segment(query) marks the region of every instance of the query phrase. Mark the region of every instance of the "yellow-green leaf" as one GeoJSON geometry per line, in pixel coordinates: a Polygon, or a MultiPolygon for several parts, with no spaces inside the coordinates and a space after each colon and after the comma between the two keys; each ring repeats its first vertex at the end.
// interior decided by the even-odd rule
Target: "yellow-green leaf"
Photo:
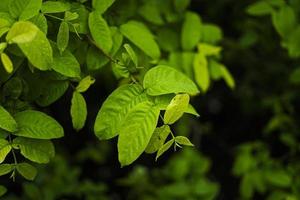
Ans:
{"type": "Polygon", "coordinates": [[[171,101],[169,105],[167,107],[164,116],[164,123],[167,124],[172,124],[176,122],[184,113],[187,110],[189,103],[190,98],[188,94],[177,94],[171,101]]]}
{"type": "Polygon", "coordinates": [[[1,60],[5,70],[6,70],[7,73],[12,73],[13,71],[13,64],[11,60],[7,54],[3,53],[1,53],[1,60]]]}

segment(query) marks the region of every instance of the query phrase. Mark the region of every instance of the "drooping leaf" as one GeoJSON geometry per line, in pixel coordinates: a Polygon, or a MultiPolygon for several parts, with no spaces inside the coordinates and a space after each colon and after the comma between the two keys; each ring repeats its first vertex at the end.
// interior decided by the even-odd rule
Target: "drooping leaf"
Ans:
{"type": "Polygon", "coordinates": [[[175,0],[177,1],[173,1],[175,9],[177,12],[181,12],[185,10],[190,4],[191,1],[189,0],[175,0]]]}
{"type": "Polygon", "coordinates": [[[57,13],[64,12],[70,10],[70,8],[71,8],[69,3],[64,2],[60,1],[47,1],[43,2],[41,9],[42,13],[57,13]]]}
{"type": "Polygon", "coordinates": [[[92,5],[94,9],[98,12],[102,14],[103,13],[116,1],[114,0],[92,0],[92,5]]]}
{"type": "Polygon", "coordinates": [[[138,85],[124,85],[115,90],[105,101],[102,106],[97,115],[94,127],[94,131],[96,135],[99,139],[109,139],[114,137],[119,134],[122,123],[125,119],[127,115],[130,111],[132,109],[138,104],[142,102],[147,101],[147,98],[144,92],[142,87],[138,85]]]}
{"type": "Polygon", "coordinates": [[[212,45],[205,43],[199,43],[198,46],[198,51],[206,56],[218,56],[220,53],[222,49],[221,47],[212,45]]]}
{"type": "Polygon", "coordinates": [[[122,124],[118,140],[118,149],[119,161],[122,167],[130,164],[136,160],[142,153],[145,150],[156,127],[159,115],[159,109],[155,108],[151,102],[144,102],[139,104],[130,111],[125,119],[122,124]]]}
{"type": "Polygon", "coordinates": [[[13,132],[17,130],[17,124],[15,120],[10,114],[10,113],[1,106],[0,107],[0,128],[5,130],[9,132],[13,132]]]}
{"type": "Polygon", "coordinates": [[[269,170],[265,172],[265,176],[268,182],[275,186],[283,188],[289,187],[292,183],[292,178],[286,171],[282,170],[269,170]]]}
{"type": "Polygon", "coordinates": [[[265,1],[261,1],[254,3],[247,7],[247,13],[251,15],[257,16],[261,16],[271,14],[274,10],[274,8],[270,5],[271,4],[265,1]]]}
{"type": "Polygon", "coordinates": [[[175,141],[176,140],[172,139],[170,140],[163,145],[157,152],[157,154],[155,160],[157,161],[160,156],[164,153],[172,146],[175,141]]]}
{"type": "Polygon", "coordinates": [[[272,13],[272,21],[276,30],[282,37],[286,37],[295,29],[297,22],[296,15],[293,9],[289,6],[282,6],[279,11],[275,12],[272,13]]]}
{"type": "Polygon", "coordinates": [[[95,83],[95,79],[94,78],[90,76],[87,76],[81,80],[76,88],[76,91],[80,92],[81,93],[82,93],[88,90],[91,85],[95,83]]]}
{"type": "Polygon", "coordinates": [[[143,85],[147,92],[147,94],[155,96],[160,95],[174,93],[187,93],[191,95],[195,95],[199,93],[199,91],[195,83],[182,73],[171,67],[163,65],[158,65],[147,72],[144,78],[143,85]]]}
{"type": "Polygon", "coordinates": [[[55,153],[55,151],[54,146],[50,140],[43,140],[20,137],[18,137],[13,140],[13,145],[20,149],[20,153],[26,158],[34,162],[41,163],[47,163],[51,160],[50,159],[54,157],[55,153]]]}
{"type": "Polygon", "coordinates": [[[10,0],[9,7],[9,11],[11,15],[15,18],[17,18],[20,20],[27,20],[33,17],[38,14],[40,9],[41,9],[42,4],[42,0],[10,0]]]}
{"type": "Polygon", "coordinates": [[[23,111],[18,113],[15,115],[15,119],[19,127],[19,129],[15,132],[12,134],[19,136],[37,139],[50,139],[63,137],[64,133],[63,129],[60,124],[51,117],[39,111],[27,110],[28,111],[23,111]]]}
{"type": "Polygon", "coordinates": [[[74,90],[71,104],[71,109],[70,111],[72,119],[73,128],[78,131],[84,127],[87,116],[87,106],[84,98],[79,92],[75,91],[74,90]]]}
{"type": "Polygon", "coordinates": [[[130,21],[125,24],[121,25],[120,30],[125,37],[129,39],[129,40],[143,51],[147,55],[156,60],[160,57],[160,51],[159,47],[154,39],[154,37],[152,34],[144,24],[140,22],[136,21],[130,21]]]}
{"type": "Polygon", "coordinates": [[[138,59],[133,49],[132,48],[129,44],[124,44],[124,48],[125,48],[127,52],[130,57],[130,58],[134,64],[136,68],[137,66],[138,68],[138,59]]]}
{"type": "Polygon", "coordinates": [[[13,165],[9,164],[0,164],[0,176],[10,173],[13,169],[13,165]]]}
{"type": "Polygon", "coordinates": [[[167,125],[163,125],[162,127],[156,128],[148,144],[146,149],[145,150],[146,153],[153,153],[157,151],[162,147],[164,143],[171,131],[169,126],[167,125]]]}
{"type": "Polygon", "coordinates": [[[235,83],[234,79],[230,73],[224,65],[221,65],[221,69],[220,67],[222,74],[223,78],[228,86],[232,89],[235,87],[235,83]]]}
{"type": "Polygon", "coordinates": [[[89,14],[89,21],[88,19],[89,24],[89,28],[92,36],[94,40],[97,45],[104,53],[109,54],[110,50],[112,49],[113,43],[113,42],[110,30],[104,18],[102,18],[101,14],[98,12],[94,11],[89,14]]]}
{"type": "Polygon", "coordinates": [[[16,167],[16,168],[20,175],[22,175],[25,179],[30,180],[34,180],[37,174],[37,172],[36,168],[31,165],[27,163],[18,163],[16,167]]]}
{"type": "Polygon", "coordinates": [[[1,53],[1,60],[5,70],[6,70],[7,73],[12,73],[13,71],[13,64],[11,60],[7,54],[3,53],[1,53]]]}
{"type": "Polygon", "coordinates": [[[181,44],[183,49],[186,50],[192,50],[197,45],[200,40],[201,36],[201,20],[198,14],[191,12],[187,12],[185,16],[185,20],[183,24],[181,36],[181,44]]]}
{"type": "Polygon", "coordinates": [[[194,69],[195,80],[196,82],[202,90],[204,92],[206,92],[208,89],[210,84],[210,80],[208,66],[207,60],[204,54],[203,53],[199,53],[195,56],[193,65],[194,69]]]}
{"type": "Polygon", "coordinates": [[[176,122],[184,113],[187,110],[189,103],[190,98],[188,94],[177,94],[171,101],[167,107],[164,116],[164,123],[167,124],[172,124],[176,122]]]}
{"type": "Polygon", "coordinates": [[[176,136],[175,138],[175,142],[176,142],[181,145],[188,146],[194,146],[187,137],[183,136],[176,136]]]}
{"type": "Polygon", "coordinates": [[[37,26],[30,22],[26,21],[21,21],[14,23],[13,26],[12,26],[6,36],[6,41],[9,43],[16,43],[18,44],[30,42],[35,38],[39,30],[37,26]]]}
{"type": "Polygon", "coordinates": [[[57,46],[61,54],[62,54],[67,47],[69,42],[69,26],[67,22],[63,21],[60,25],[57,37],[57,46]]]}
{"type": "Polygon", "coordinates": [[[0,163],[2,163],[5,159],[8,154],[11,150],[11,146],[9,142],[8,141],[4,139],[0,139],[0,163]]]}

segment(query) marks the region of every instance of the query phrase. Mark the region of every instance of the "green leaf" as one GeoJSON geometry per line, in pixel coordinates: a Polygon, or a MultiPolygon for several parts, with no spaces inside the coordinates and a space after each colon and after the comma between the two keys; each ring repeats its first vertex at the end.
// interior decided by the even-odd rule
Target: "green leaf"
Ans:
{"type": "Polygon", "coordinates": [[[1,105],[0,107],[0,128],[5,130],[9,132],[15,132],[17,129],[17,124],[15,120],[10,114],[9,112],[5,110],[1,105]]]}
{"type": "Polygon", "coordinates": [[[138,59],[133,49],[132,48],[129,44],[124,44],[124,48],[125,48],[127,52],[130,57],[130,58],[134,64],[136,68],[137,66],[138,68],[138,59]]]}
{"type": "Polygon", "coordinates": [[[24,54],[33,66],[41,70],[46,70],[50,69],[51,64],[53,60],[52,55],[52,49],[50,44],[46,36],[42,31],[38,30],[38,31],[35,37],[32,41],[24,43],[18,43],[18,45],[24,54]]]}
{"type": "Polygon", "coordinates": [[[159,47],[154,39],[154,37],[150,31],[143,23],[136,21],[130,21],[125,24],[121,25],[120,30],[122,34],[138,47],[147,55],[156,60],[159,59],[160,55],[160,51],[159,47]]]}
{"type": "Polygon", "coordinates": [[[7,73],[12,73],[13,71],[13,64],[11,60],[7,54],[3,53],[1,53],[1,60],[5,70],[6,70],[7,73]]]}
{"type": "Polygon", "coordinates": [[[38,27],[43,33],[47,34],[48,28],[47,20],[45,16],[44,15],[40,13],[41,14],[39,14],[29,20],[38,27]]]}
{"type": "Polygon", "coordinates": [[[264,172],[265,177],[269,183],[275,186],[283,188],[289,187],[292,183],[292,178],[286,171],[282,170],[268,170],[264,172]]]}
{"type": "Polygon", "coordinates": [[[195,95],[199,93],[199,91],[195,83],[182,73],[171,67],[163,65],[159,65],[151,69],[146,73],[144,78],[143,85],[147,92],[147,94],[155,96],[164,94],[177,93],[187,93],[191,95],[195,95]]]}
{"type": "Polygon", "coordinates": [[[252,182],[252,178],[251,174],[245,174],[247,175],[243,176],[240,186],[240,192],[242,196],[243,197],[248,199],[252,199],[250,198],[252,197],[254,192],[254,188],[252,182]]]}
{"type": "Polygon", "coordinates": [[[5,159],[8,154],[11,150],[11,146],[9,142],[8,141],[4,139],[0,139],[0,163],[2,163],[5,159]]]}
{"type": "Polygon", "coordinates": [[[235,87],[235,83],[234,79],[230,73],[224,65],[221,65],[221,71],[223,78],[228,86],[232,89],[235,87]]]}
{"type": "Polygon", "coordinates": [[[9,164],[0,164],[0,176],[2,176],[9,173],[13,170],[13,165],[9,164]]]}
{"type": "Polygon", "coordinates": [[[297,24],[297,21],[295,13],[291,7],[287,6],[282,6],[279,11],[275,12],[272,13],[272,21],[278,33],[283,37],[287,37],[295,28],[297,24]]]}
{"type": "Polygon", "coordinates": [[[79,92],[75,91],[74,90],[71,104],[71,109],[70,111],[72,119],[72,123],[75,130],[78,131],[83,128],[87,117],[87,106],[84,98],[79,92]]]}
{"type": "Polygon", "coordinates": [[[73,13],[68,11],[66,11],[65,14],[64,18],[66,22],[67,21],[72,21],[78,18],[79,17],[78,13],[74,12],[73,13]]]}
{"type": "Polygon", "coordinates": [[[42,85],[41,89],[41,93],[39,96],[36,100],[36,103],[40,106],[45,107],[50,105],[56,101],[63,96],[69,87],[69,81],[58,81],[48,80],[43,84],[42,85]]]}
{"type": "Polygon", "coordinates": [[[92,5],[94,9],[98,12],[102,14],[103,13],[116,1],[114,0],[92,0],[92,5]]]}
{"type": "Polygon", "coordinates": [[[220,53],[222,49],[221,47],[212,45],[205,43],[199,43],[198,46],[198,51],[206,56],[218,56],[220,53]]]}
{"type": "Polygon", "coordinates": [[[247,11],[248,14],[256,16],[261,16],[271,14],[274,10],[272,6],[267,2],[263,1],[258,1],[260,2],[257,2],[248,6],[247,11]]]}
{"type": "Polygon", "coordinates": [[[177,0],[173,1],[175,9],[177,12],[183,12],[186,8],[187,10],[187,8],[190,4],[191,0],[177,0]]]}
{"type": "Polygon", "coordinates": [[[161,49],[162,49],[169,52],[174,52],[179,49],[180,44],[180,40],[179,35],[177,32],[169,28],[160,28],[157,33],[157,41],[161,49]]]}
{"type": "Polygon", "coordinates": [[[183,114],[187,109],[188,107],[190,98],[188,94],[177,94],[171,101],[167,107],[164,116],[164,123],[167,124],[172,124],[176,122],[183,114]]]}
{"type": "Polygon", "coordinates": [[[206,58],[204,54],[203,53],[199,53],[195,56],[193,64],[194,70],[195,80],[196,82],[202,90],[204,92],[206,92],[208,89],[210,84],[210,80],[208,67],[208,63],[206,58]]]}
{"type": "Polygon", "coordinates": [[[65,50],[64,52],[60,53],[58,49],[55,44],[52,45],[53,49],[53,61],[51,65],[51,68],[57,72],[63,75],[68,77],[72,77],[76,78],[80,77],[81,69],[80,70],[80,65],[76,58],[69,50],[65,50]]]}
{"type": "Polygon", "coordinates": [[[183,49],[186,50],[191,50],[196,47],[196,46],[200,40],[201,36],[201,20],[198,14],[191,12],[187,12],[185,16],[185,18],[182,29],[181,36],[181,44],[183,49]]]}
{"type": "Polygon", "coordinates": [[[30,42],[35,38],[39,31],[38,27],[32,23],[27,21],[21,21],[14,23],[13,26],[12,26],[6,36],[6,41],[11,44],[12,43],[17,43],[17,44],[30,42]]]}
{"type": "Polygon", "coordinates": [[[146,153],[153,153],[157,151],[162,147],[164,143],[171,131],[169,126],[167,125],[163,125],[163,126],[156,128],[145,150],[146,153]]]}
{"type": "Polygon", "coordinates": [[[63,21],[60,25],[57,37],[57,46],[61,54],[62,54],[67,47],[69,42],[69,26],[67,22],[63,21]]]}
{"type": "Polygon", "coordinates": [[[15,115],[15,119],[19,127],[18,131],[17,131],[12,134],[19,136],[38,139],[50,139],[63,137],[64,133],[63,129],[60,124],[51,117],[39,111],[28,110],[26,111],[20,112],[15,115]]]}
{"type": "Polygon", "coordinates": [[[112,49],[113,43],[112,36],[108,24],[107,26],[107,22],[102,17],[100,13],[94,11],[89,14],[89,20],[88,18],[90,32],[97,45],[104,53],[109,54],[110,50],[112,49]]]}
{"type": "Polygon", "coordinates": [[[157,154],[155,160],[157,161],[160,156],[164,153],[172,146],[175,141],[176,140],[172,139],[170,140],[163,145],[157,152],[157,154]]]}
{"type": "Polygon", "coordinates": [[[70,10],[70,4],[65,2],[57,1],[45,1],[47,2],[43,2],[42,7],[41,9],[42,13],[57,13],[64,12],[70,10]]]}
{"type": "Polygon", "coordinates": [[[146,148],[154,131],[158,121],[160,111],[150,102],[143,102],[138,105],[131,110],[128,114],[125,120],[123,121],[118,140],[118,149],[119,161],[122,167],[130,164],[136,160],[143,152],[146,148]]]}
{"type": "Polygon", "coordinates": [[[223,34],[221,29],[218,26],[210,24],[203,24],[202,27],[201,42],[214,44],[218,42],[222,39],[223,34]]]}
{"type": "Polygon", "coordinates": [[[6,187],[5,187],[1,185],[0,186],[0,197],[4,195],[7,191],[6,187]]]}
{"type": "Polygon", "coordinates": [[[144,92],[142,87],[134,84],[135,85],[124,85],[118,88],[111,94],[109,96],[105,101],[102,106],[97,115],[94,127],[94,131],[96,135],[99,139],[109,139],[114,137],[118,135],[120,131],[122,123],[125,119],[127,115],[130,111],[132,109],[138,104],[147,100],[146,94],[144,92]]]}
{"type": "Polygon", "coordinates": [[[34,180],[37,174],[37,172],[36,168],[31,165],[27,163],[21,163],[17,164],[16,168],[19,173],[26,179],[31,181],[34,180]]]}
{"type": "Polygon", "coordinates": [[[95,79],[94,78],[90,76],[86,76],[86,77],[82,79],[79,83],[76,88],[76,91],[80,92],[81,93],[82,93],[88,90],[91,85],[95,83],[95,79]]]}
{"type": "Polygon", "coordinates": [[[54,146],[50,140],[43,140],[33,139],[21,137],[18,137],[13,140],[13,144],[15,147],[15,145],[20,149],[20,153],[26,158],[34,162],[39,163],[48,163],[53,156],[54,158],[55,152],[54,146]]]}
{"type": "Polygon", "coordinates": [[[187,137],[183,136],[176,136],[175,138],[175,142],[181,145],[190,146],[194,146],[187,137]]]}
{"type": "Polygon", "coordinates": [[[41,9],[42,4],[42,0],[11,0],[9,4],[9,11],[11,15],[15,18],[17,18],[20,20],[27,20],[33,17],[38,14],[40,9],[41,9]]]}

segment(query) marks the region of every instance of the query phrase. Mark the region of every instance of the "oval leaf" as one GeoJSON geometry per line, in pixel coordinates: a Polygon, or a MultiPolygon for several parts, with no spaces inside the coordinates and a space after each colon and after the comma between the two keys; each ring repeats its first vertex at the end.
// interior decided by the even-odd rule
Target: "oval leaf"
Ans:
{"type": "Polygon", "coordinates": [[[169,126],[167,125],[163,125],[162,127],[156,128],[148,144],[146,149],[145,150],[146,153],[153,153],[155,152],[162,147],[164,143],[171,131],[169,126]]]}
{"type": "Polygon", "coordinates": [[[51,117],[39,111],[28,110],[26,111],[20,112],[15,115],[15,119],[19,127],[18,131],[13,133],[14,135],[38,139],[50,139],[63,137],[64,134],[63,129],[60,124],[51,117]]]}
{"type": "Polygon", "coordinates": [[[167,105],[166,111],[164,115],[164,123],[167,124],[172,124],[176,122],[184,113],[187,110],[189,103],[190,98],[188,94],[178,94],[173,98],[168,106],[167,105]]]}
{"type": "Polygon", "coordinates": [[[73,128],[78,131],[83,128],[87,117],[87,106],[84,98],[79,92],[75,91],[74,91],[71,103],[71,111],[70,109],[72,120],[73,128]]]}
{"type": "Polygon", "coordinates": [[[63,51],[67,48],[69,41],[69,26],[67,22],[63,21],[60,25],[57,37],[57,46],[60,52],[60,53],[65,52],[63,51]]]}
{"type": "Polygon", "coordinates": [[[8,154],[11,150],[11,146],[9,142],[8,141],[4,139],[0,139],[0,163],[2,163],[5,159],[8,154]]]}
{"type": "Polygon", "coordinates": [[[5,130],[9,132],[13,132],[17,130],[17,124],[15,120],[10,114],[9,112],[5,110],[1,105],[0,107],[0,128],[5,130]]]}
{"type": "Polygon", "coordinates": [[[17,170],[25,179],[33,181],[37,174],[37,172],[36,168],[31,165],[27,163],[20,163],[18,164],[17,164],[16,168],[17,170]]]}

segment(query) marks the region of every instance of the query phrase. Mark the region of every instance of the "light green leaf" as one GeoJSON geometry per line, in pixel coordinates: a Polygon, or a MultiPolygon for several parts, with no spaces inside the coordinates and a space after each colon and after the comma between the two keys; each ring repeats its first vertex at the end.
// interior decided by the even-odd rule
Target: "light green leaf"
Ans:
{"type": "Polygon", "coordinates": [[[230,73],[224,65],[221,65],[220,71],[221,70],[223,78],[228,86],[232,89],[235,87],[235,83],[234,79],[230,73]]]}
{"type": "Polygon", "coordinates": [[[9,142],[8,141],[4,139],[0,139],[0,163],[2,163],[5,159],[8,154],[11,150],[11,146],[9,142]]]}
{"type": "Polygon", "coordinates": [[[218,42],[222,39],[223,35],[222,31],[218,26],[210,24],[203,24],[202,27],[201,42],[214,44],[218,42]]]}
{"type": "Polygon", "coordinates": [[[84,98],[79,92],[75,91],[74,90],[71,104],[71,109],[70,111],[72,119],[73,128],[77,131],[78,131],[84,127],[87,116],[87,106],[84,98]]]}
{"type": "Polygon", "coordinates": [[[78,13],[74,12],[72,12],[66,11],[65,14],[64,19],[67,21],[72,21],[78,18],[79,17],[78,13]]]}
{"type": "Polygon", "coordinates": [[[50,139],[63,137],[64,133],[63,129],[60,124],[51,117],[39,111],[28,110],[26,111],[20,112],[15,115],[15,119],[19,127],[18,131],[17,131],[12,134],[19,136],[38,139],[50,139]]]}
{"type": "Polygon", "coordinates": [[[42,4],[42,0],[10,0],[9,7],[9,11],[11,15],[15,18],[17,18],[20,20],[27,20],[33,17],[38,14],[40,9],[41,9],[42,4]]]}
{"type": "Polygon", "coordinates": [[[136,21],[130,21],[125,24],[121,25],[120,29],[121,33],[144,52],[153,59],[158,59],[160,56],[160,51],[159,47],[154,39],[154,37],[150,31],[143,23],[136,21]]]}
{"type": "Polygon", "coordinates": [[[173,1],[175,9],[177,12],[181,12],[185,10],[189,6],[191,1],[189,0],[176,0],[174,1],[173,1]]]}
{"type": "Polygon", "coordinates": [[[68,50],[66,50],[60,54],[58,48],[54,46],[53,47],[53,61],[51,65],[52,69],[61,74],[68,77],[73,77],[75,78],[80,77],[81,69],[80,70],[80,65],[75,56],[68,50]]]}
{"type": "Polygon", "coordinates": [[[57,37],[57,46],[61,54],[62,54],[67,47],[69,42],[69,26],[67,22],[63,21],[60,25],[57,37]]]}
{"type": "Polygon", "coordinates": [[[191,95],[195,95],[199,93],[199,91],[195,83],[182,73],[171,67],[163,65],[159,65],[151,69],[146,73],[144,78],[143,85],[149,95],[157,96],[158,95],[174,93],[187,93],[191,95]]]}
{"type": "Polygon", "coordinates": [[[50,69],[51,64],[53,60],[52,55],[52,49],[50,44],[46,36],[42,31],[38,30],[38,31],[35,37],[32,41],[24,43],[19,43],[18,45],[24,54],[33,66],[41,70],[46,70],[50,69]]]}
{"type": "Polygon", "coordinates": [[[157,152],[157,154],[155,160],[157,161],[160,156],[164,153],[172,146],[175,141],[176,140],[172,139],[170,140],[163,145],[157,152]]]}
{"type": "Polygon", "coordinates": [[[40,14],[37,15],[30,19],[30,21],[38,27],[43,33],[47,34],[48,28],[47,20],[45,16],[44,15],[40,13],[40,14]]]}
{"type": "Polygon", "coordinates": [[[13,64],[11,60],[7,54],[3,53],[1,53],[1,60],[5,70],[6,70],[7,73],[12,73],[13,71],[13,64]]]}
{"type": "Polygon", "coordinates": [[[88,20],[89,24],[89,28],[92,36],[98,46],[104,53],[109,54],[111,49],[112,49],[113,43],[112,36],[108,25],[104,18],[102,18],[101,14],[98,12],[94,12],[96,11],[89,13],[89,18],[88,20]]]}
{"type": "Polygon", "coordinates": [[[79,83],[76,88],[76,91],[80,92],[81,93],[82,93],[88,90],[91,85],[95,83],[95,79],[94,78],[90,76],[86,76],[86,77],[82,79],[79,83]]]}
{"type": "Polygon", "coordinates": [[[175,142],[176,142],[181,145],[190,146],[194,146],[187,137],[183,136],[176,136],[175,138],[175,142]]]}
{"type": "Polygon", "coordinates": [[[205,43],[199,43],[198,46],[198,51],[206,56],[218,56],[220,53],[222,49],[221,47],[212,45],[205,43]]]}
{"type": "Polygon", "coordinates": [[[105,101],[100,109],[96,119],[94,127],[94,131],[96,135],[99,139],[109,139],[114,137],[118,135],[120,131],[122,123],[125,119],[127,115],[130,111],[132,109],[138,104],[147,100],[146,94],[144,92],[142,87],[138,85],[123,85],[115,90],[105,101]]]}
{"type": "Polygon", "coordinates": [[[222,66],[221,68],[222,64],[212,59],[210,59],[208,64],[209,68],[209,73],[212,79],[214,80],[218,80],[222,78],[223,74],[221,70],[222,66]]]}
{"type": "Polygon", "coordinates": [[[185,18],[182,29],[181,36],[181,44],[183,49],[186,50],[192,50],[197,45],[200,40],[201,36],[201,20],[198,14],[196,13],[191,12],[187,12],[185,16],[185,18]]]}
{"type": "Polygon", "coordinates": [[[15,120],[10,114],[9,112],[5,110],[1,105],[0,107],[0,128],[5,130],[9,132],[13,132],[17,130],[17,124],[15,120]]]}
{"type": "Polygon", "coordinates": [[[130,164],[136,160],[143,152],[146,148],[154,131],[158,121],[160,111],[150,102],[144,102],[139,104],[131,110],[124,121],[123,121],[118,140],[118,149],[119,161],[122,167],[130,164]]]}
{"type": "Polygon", "coordinates": [[[138,59],[133,49],[132,48],[129,44],[124,44],[124,48],[125,48],[127,52],[130,57],[130,58],[134,64],[136,68],[137,66],[138,68],[138,59]]]}
{"type": "Polygon", "coordinates": [[[210,80],[208,67],[208,63],[206,58],[204,54],[203,53],[199,53],[195,56],[193,65],[194,69],[195,80],[196,82],[202,90],[204,92],[206,92],[208,89],[210,84],[210,80]]]}
{"type": "Polygon", "coordinates": [[[255,3],[247,7],[247,13],[251,15],[257,16],[261,16],[271,14],[274,10],[272,6],[268,2],[264,1],[260,1],[255,3]]]}
{"type": "Polygon", "coordinates": [[[0,197],[4,195],[7,191],[6,187],[5,187],[1,185],[0,186],[0,197]]]}
{"type": "Polygon", "coordinates": [[[114,0],[92,0],[92,5],[94,9],[98,12],[102,14],[103,13],[116,1],[114,0]]]}
{"type": "Polygon", "coordinates": [[[41,11],[43,12],[41,13],[57,13],[64,12],[70,10],[70,4],[65,2],[57,1],[45,1],[42,5],[41,11]]]}
{"type": "Polygon", "coordinates": [[[35,167],[27,163],[20,163],[18,164],[17,164],[16,168],[17,170],[25,179],[30,180],[34,180],[37,174],[37,171],[35,167]]]}
{"type": "Polygon", "coordinates": [[[164,116],[164,123],[167,124],[172,124],[176,122],[183,114],[187,109],[188,107],[190,98],[188,94],[177,94],[171,101],[167,107],[164,116]]]}
{"type": "Polygon", "coordinates": [[[171,131],[169,126],[167,125],[163,125],[163,126],[156,128],[148,144],[146,149],[145,150],[146,153],[153,153],[157,151],[162,147],[164,143],[171,131]]]}
{"type": "Polygon", "coordinates": [[[9,164],[0,164],[0,176],[10,173],[13,169],[13,165],[9,164]]]}
{"type": "Polygon", "coordinates": [[[9,43],[18,43],[16,44],[31,42],[36,36],[39,31],[38,27],[32,23],[27,21],[19,21],[15,23],[12,26],[6,36],[6,41],[9,43]]]}
{"type": "Polygon", "coordinates": [[[43,140],[33,139],[21,137],[18,137],[13,140],[13,144],[15,147],[15,145],[20,149],[20,153],[26,158],[34,162],[39,163],[48,163],[53,156],[54,158],[55,152],[54,146],[50,140],[43,140]]]}

